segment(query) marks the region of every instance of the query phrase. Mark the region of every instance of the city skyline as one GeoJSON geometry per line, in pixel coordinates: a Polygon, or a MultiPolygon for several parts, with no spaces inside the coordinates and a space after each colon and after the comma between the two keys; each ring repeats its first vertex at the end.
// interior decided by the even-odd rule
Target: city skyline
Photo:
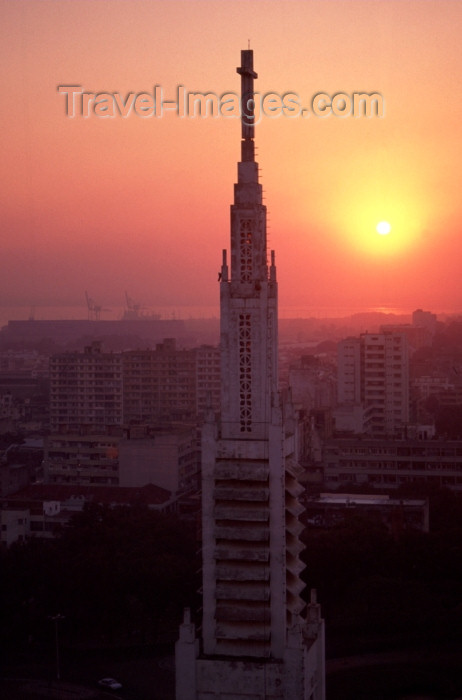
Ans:
{"type": "Polygon", "coordinates": [[[80,85],[83,91],[114,94],[153,93],[156,85],[163,89],[165,101],[173,99],[180,84],[189,92],[222,94],[238,91],[238,81],[222,79],[247,39],[259,55],[260,93],[295,94],[306,107],[316,94],[381,93],[384,105],[383,117],[263,117],[258,125],[261,179],[269,207],[269,246],[277,248],[281,314],[287,309],[352,308],[391,307],[457,311],[462,309],[462,293],[457,286],[461,252],[457,242],[462,214],[457,188],[462,169],[455,148],[461,127],[457,119],[461,99],[455,88],[460,68],[458,37],[462,8],[459,3],[439,2],[267,2],[77,3],[1,3],[4,30],[2,90],[10,107],[1,116],[6,141],[2,172],[4,250],[0,288],[2,307],[84,306],[85,289],[104,306],[122,305],[124,290],[151,308],[217,309],[218,250],[226,245],[229,227],[230,173],[236,171],[238,118],[193,118],[165,112],[163,116],[103,118],[92,111],[89,118],[66,116],[65,97],[57,86],[80,85]],[[375,229],[380,220],[390,222],[391,233],[380,236],[375,229]]]}

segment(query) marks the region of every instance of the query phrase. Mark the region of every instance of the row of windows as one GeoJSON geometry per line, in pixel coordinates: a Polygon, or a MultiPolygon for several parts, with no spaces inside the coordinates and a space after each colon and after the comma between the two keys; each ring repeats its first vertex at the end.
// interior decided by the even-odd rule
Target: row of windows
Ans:
{"type": "MultiPolygon", "coordinates": [[[[400,484],[423,480],[425,482],[434,483],[438,485],[462,485],[462,477],[450,476],[438,476],[440,475],[422,477],[394,475],[386,475],[369,474],[365,475],[361,475],[360,483],[363,483],[364,478],[371,483],[395,483],[400,484]]],[[[350,482],[355,480],[351,474],[341,473],[338,475],[326,475],[326,483],[337,483],[340,481],[350,482]]]]}
{"type": "Polygon", "coordinates": [[[357,469],[379,469],[401,471],[399,470],[426,471],[458,471],[462,472],[462,463],[437,463],[415,462],[385,462],[381,461],[373,462],[367,460],[363,462],[357,461],[348,461],[342,460],[339,464],[331,463],[328,467],[336,469],[340,468],[357,469]]]}

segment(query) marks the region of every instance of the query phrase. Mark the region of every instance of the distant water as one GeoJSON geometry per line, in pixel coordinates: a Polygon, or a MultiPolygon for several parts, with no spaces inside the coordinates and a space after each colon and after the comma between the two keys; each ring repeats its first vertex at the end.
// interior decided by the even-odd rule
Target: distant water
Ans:
{"type": "MultiPolygon", "coordinates": [[[[67,320],[88,319],[88,309],[83,305],[77,306],[18,306],[12,307],[0,306],[0,327],[6,325],[9,320],[67,320]]],[[[411,308],[388,306],[353,307],[341,306],[327,306],[323,307],[279,307],[279,318],[343,318],[359,313],[386,313],[400,315],[410,315],[416,308],[411,308]]],[[[198,307],[187,306],[147,307],[142,309],[141,313],[146,315],[153,314],[159,314],[162,319],[176,319],[219,318],[219,305],[198,307]]],[[[125,308],[118,306],[102,308],[100,315],[101,320],[116,320],[122,318],[125,308]]],[[[436,314],[453,314],[462,313],[462,310],[437,310],[431,309],[436,314]]]]}

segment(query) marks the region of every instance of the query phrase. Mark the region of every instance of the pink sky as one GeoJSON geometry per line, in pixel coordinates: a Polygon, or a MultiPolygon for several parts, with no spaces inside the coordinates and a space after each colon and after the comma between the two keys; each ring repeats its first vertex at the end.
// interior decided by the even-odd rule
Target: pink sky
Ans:
{"type": "Polygon", "coordinates": [[[77,84],[92,92],[152,92],[154,85],[162,85],[166,99],[173,98],[178,84],[191,91],[220,93],[240,90],[235,68],[250,37],[260,92],[295,92],[306,106],[315,93],[381,92],[386,107],[383,118],[263,118],[255,132],[269,217],[269,245],[276,250],[282,313],[313,308],[390,306],[462,311],[461,182],[462,93],[460,89],[462,8],[461,2],[354,1],[252,2],[29,1],[0,3],[2,38],[0,43],[2,104],[1,221],[2,240],[0,306],[84,305],[85,289],[104,306],[123,305],[124,291],[153,309],[200,307],[218,309],[217,273],[223,248],[229,246],[229,214],[240,151],[239,121],[228,118],[181,118],[171,113],[159,118],[67,118],[57,85],[77,84]],[[390,236],[378,236],[374,226],[383,219],[392,225],[390,236]]]}

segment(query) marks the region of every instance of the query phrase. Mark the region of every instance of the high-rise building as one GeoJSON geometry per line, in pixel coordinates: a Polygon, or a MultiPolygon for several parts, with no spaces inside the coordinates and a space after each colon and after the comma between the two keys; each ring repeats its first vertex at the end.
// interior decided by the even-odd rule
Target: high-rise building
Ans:
{"type": "Polygon", "coordinates": [[[88,432],[104,432],[110,427],[123,425],[123,395],[122,362],[120,353],[103,352],[100,343],[95,342],[83,352],[62,353],[50,357],[50,427],[52,432],[78,432],[84,430],[88,432]]]}
{"type": "Polygon", "coordinates": [[[438,323],[437,317],[434,313],[420,309],[418,309],[413,312],[412,317],[412,323],[414,327],[418,327],[425,328],[427,331],[431,339],[435,334],[437,329],[438,323]]]}
{"type": "Polygon", "coordinates": [[[106,431],[110,426],[151,426],[161,422],[195,421],[203,416],[208,405],[218,411],[220,396],[220,357],[218,347],[204,345],[191,349],[177,348],[175,339],[169,338],[156,345],[156,349],[133,350],[120,353],[103,352],[100,342],[95,342],[82,352],[67,352],[54,355],[50,358],[50,427],[52,432],[106,431]]]}
{"type": "Polygon", "coordinates": [[[202,345],[195,349],[196,369],[195,368],[196,384],[196,414],[200,417],[204,416],[207,409],[211,407],[215,410],[219,410],[220,402],[221,373],[220,362],[220,352],[218,347],[210,345],[202,345]]]}
{"type": "Polygon", "coordinates": [[[217,347],[204,345],[190,349],[177,348],[175,339],[169,338],[156,345],[155,350],[148,349],[127,351],[123,353],[124,402],[124,421],[126,425],[143,425],[148,426],[163,421],[194,421],[203,417],[207,406],[211,406],[218,411],[220,392],[220,372],[219,351],[217,347]]]}
{"type": "Polygon", "coordinates": [[[363,371],[362,378],[362,387],[365,406],[374,408],[371,420],[371,433],[375,435],[401,435],[409,421],[409,367],[407,338],[405,334],[396,332],[380,334],[365,334],[361,336],[363,353],[362,364],[363,371]]]}
{"type": "Polygon", "coordinates": [[[407,336],[404,332],[392,331],[375,334],[365,333],[358,338],[348,338],[341,341],[338,347],[338,403],[341,408],[362,406],[366,411],[363,415],[367,418],[362,429],[354,432],[366,432],[378,436],[393,436],[402,434],[409,420],[409,365],[407,336]]]}
{"type": "Polygon", "coordinates": [[[253,51],[241,51],[241,63],[242,127],[241,158],[231,211],[231,264],[224,250],[220,278],[221,332],[221,415],[218,422],[210,411],[202,433],[202,521],[203,607],[201,639],[196,639],[194,626],[187,612],[177,645],[177,700],[322,700],[324,696],[324,630],[319,606],[313,598],[307,609],[302,597],[300,532],[299,476],[297,418],[290,402],[283,406],[278,393],[277,355],[278,331],[277,292],[275,254],[267,255],[266,216],[254,153],[254,88],[253,51]]]}
{"type": "Polygon", "coordinates": [[[91,484],[105,486],[119,484],[118,465],[118,444],[122,435],[123,415],[123,390],[122,361],[120,353],[103,352],[100,343],[96,342],[81,352],[61,353],[50,358],[50,435],[46,438],[44,465],[44,474],[48,483],[63,484],[91,484]]]}
{"type": "Polygon", "coordinates": [[[339,342],[338,347],[338,379],[337,396],[338,404],[342,406],[347,405],[361,405],[361,341],[359,337],[350,337],[339,342]]]}
{"type": "Polygon", "coordinates": [[[126,351],[122,353],[104,352],[97,341],[83,351],[62,353],[50,357],[50,434],[46,439],[45,474],[49,483],[116,485],[142,485],[151,481],[178,493],[189,490],[197,484],[198,461],[197,457],[196,424],[202,422],[206,407],[217,410],[219,403],[220,371],[218,347],[202,346],[189,350],[176,348],[175,339],[166,339],[154,349],[126,351]],[[169,471],[166,463],[174,464],[177,454],[176,468],[169,471]]]}
{"type": "Polygon", "coordinates": [[[194,420],[196,411],[195,378],[195,350],[177,349],[175,338],[169,338],[156,345],[155,349],[127,351],[123,353],[124,387],[124,418],[127,425],[151,425],[159,421],[173,421],[194,420]]]}

